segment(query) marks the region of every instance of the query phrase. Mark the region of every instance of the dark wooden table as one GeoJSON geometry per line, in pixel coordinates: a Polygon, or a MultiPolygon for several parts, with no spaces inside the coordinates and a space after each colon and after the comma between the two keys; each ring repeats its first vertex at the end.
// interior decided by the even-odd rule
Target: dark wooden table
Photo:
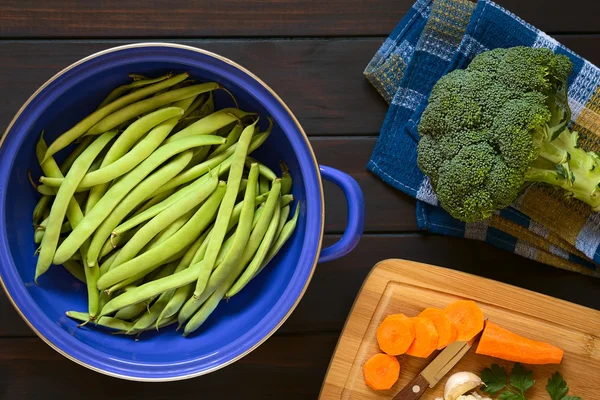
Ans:
{"type": "MultiPolygon", "coordinates": [[[[25,100],[46,80],[61,69],[87,55],[117,45],[140,41],[171,41],[192,45],[222,54],[252,70],[278,92],[296,114],[309,136],[319,162],[346,171],[356,178],[364,190],[367,212],[364,237],[355,251],[342,259],[319,265],[308,291],[295,312],[280,330],[258,349],[233,365],[209,375],[186,381],[160,384],[137,383],[115,379],[85,369],[59,355],[37,338],[12,308],[4,294],[0,293],[0,399],[46,399],[55,398],[118,399],[135,398],[156,399],[210,398],[315,399],[348,312],[363,280],[377,261],[393,257],[426,262],[473,273],[595,308],[600,310],[600,281],[533,262],[483,243],[423,234],[416,229],[414,200],[387,187],[364,169],[388,107],[362,75],[363,69],[389,33],[411,5],[413,0],[300,0],[256,0],[156,1],[108,0],[94,1],[4,0],[0,2],[0,129],[4,129],[25,100]]],[[[599,0],[499,0],[499,3],[550,34],[595,64],[600,64],[599,0]]],[[[336,240],[344,229],[346,212],[341,190],[326,184],[326,244],[336,240]]]]}

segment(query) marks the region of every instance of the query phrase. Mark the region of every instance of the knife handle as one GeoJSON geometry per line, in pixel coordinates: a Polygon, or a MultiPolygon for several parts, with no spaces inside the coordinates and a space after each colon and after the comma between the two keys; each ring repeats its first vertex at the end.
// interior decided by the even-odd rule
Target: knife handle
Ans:
{"type": "Polygon", "coordinates": [[[392,400],[418,400],[425,392],[429,387],[428,381],[420,374],[419,374],[409,382],[392,400]]]}

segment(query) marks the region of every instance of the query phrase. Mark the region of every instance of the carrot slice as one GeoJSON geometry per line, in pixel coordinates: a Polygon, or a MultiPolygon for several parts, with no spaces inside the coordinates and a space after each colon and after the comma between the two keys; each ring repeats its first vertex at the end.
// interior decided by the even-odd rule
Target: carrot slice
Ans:
{"type": "Polygon", "coordinates": [[[476,353],[514,362],[519,362],[527,364],[560,364],[564,353],[562,349],[544,342],[535,341],[516,334],[488,321],[482,334],[477,348],[476,353]]]}
{"type": "Polygon", "coordinates": [[[422,317],[429,318],[434,324],[439,336],[436,349],[440,350],[444,348],[455,341],[458,333],[457,329],[454,324],[442,310],[434,308],[426,308],[417,316],[422,317]]]}
{"type": "Polygon", "coordinates": [[[414,317],[410,319],[414,322],[415,332],[415,338],[413,342],[406,352],[406,354],[417,357],[426,358],[430,356],[437,347],[439,336],[434,323],[429,318],[421,317],[414,317]]]}
{"type": "Polygon", "coordinates": [[[373,355],[364,365],[363,368],[365,383],[371,388],[375,390],[388,390],[395,384],[398,379],[400,371],[400,364],[396,357],[381,353],[373,355]]]}
{"type": "Polygon", "coordinates": [[[446,307],[444,311],[448,317],[454,324],[458,331],[456,339],[458,341],[469,341],[483,329],[484,323],[484,314],[476,303],[470,300],[459,300],[446,307]]]}
{"type": "Polygon", "coordinates": [[[393,314],[386,317],[379,326],[377,330],[377,339],[380,349],[389,355],[393,355],[394,356],[404,354],[415,338],[415,329],[411,319],[402,314],[393,314]]]}

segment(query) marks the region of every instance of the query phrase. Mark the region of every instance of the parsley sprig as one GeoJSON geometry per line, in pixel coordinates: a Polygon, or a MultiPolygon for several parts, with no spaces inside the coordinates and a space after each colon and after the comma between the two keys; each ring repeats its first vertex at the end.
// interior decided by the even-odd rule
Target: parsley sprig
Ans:
{"type": "Polygon", "coordinates": [[[552,400],[583,400],[578,396],[571,396],[567,395],[569,389],[566,382],[562,376],[559,372],[555,372],[552,376],[548,381],[546,388],[552,400]]]}
{"type": "Polygon", "coordinates": [[[481,373],[481,379],[485,385],[482,390],[491,394],[496,394],[503,390],[498,397],[499,400],[527,400],[524,393],[533,386],[535,382],[532,378],[532,371],[528,371],[519,363],[515,363],[511,371],[510,378],[507,380],[507,372],[505,368],[493,363],[490,368],[484,369],[481,373]]]}

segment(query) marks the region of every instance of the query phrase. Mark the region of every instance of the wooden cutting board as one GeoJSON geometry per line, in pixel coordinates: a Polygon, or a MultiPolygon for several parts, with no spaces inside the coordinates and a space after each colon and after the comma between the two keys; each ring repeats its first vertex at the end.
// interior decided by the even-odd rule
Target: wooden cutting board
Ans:
{"type": "MultiPolygon", "coordinates": [[[[402,312],[408,316],[415,316],[427,307],[443,308],[457,299],[471,299],[477,302],[489,320],[520,335],[554,344],[566,351],[561,365],[525,366],[533,371],[533,378],[538,382],[527,393],[527,400],[551,400],[545,388],[548,379],[554,371],[559,370],[569,385],[571,395],[578,395],[584,400],[600,400],[600,312],[564,301],[495,281],[444,268],[397,259],[381,261],[374,268],[363,285],[349,316],[329,367],[319,399],[390,399],[435,357],[437,351],[427,360],[404,355],[399,357],[401,368],[400,379],[391,390],[380,392],[373,391],[365,385],[362,370],[363,363],[371,356],[379,351],[376,339],[376,328],[386,315],[402,312]]],[[[475,354],[475,348],[471,350],[446,377],[458,371],[471,371],[477,373],[494,362],[510,368],[512,363],[475,354]]],[[[435,387],[427,391],[421,399],[432,400],[442,396],[446,378],[435,387]]]]}

